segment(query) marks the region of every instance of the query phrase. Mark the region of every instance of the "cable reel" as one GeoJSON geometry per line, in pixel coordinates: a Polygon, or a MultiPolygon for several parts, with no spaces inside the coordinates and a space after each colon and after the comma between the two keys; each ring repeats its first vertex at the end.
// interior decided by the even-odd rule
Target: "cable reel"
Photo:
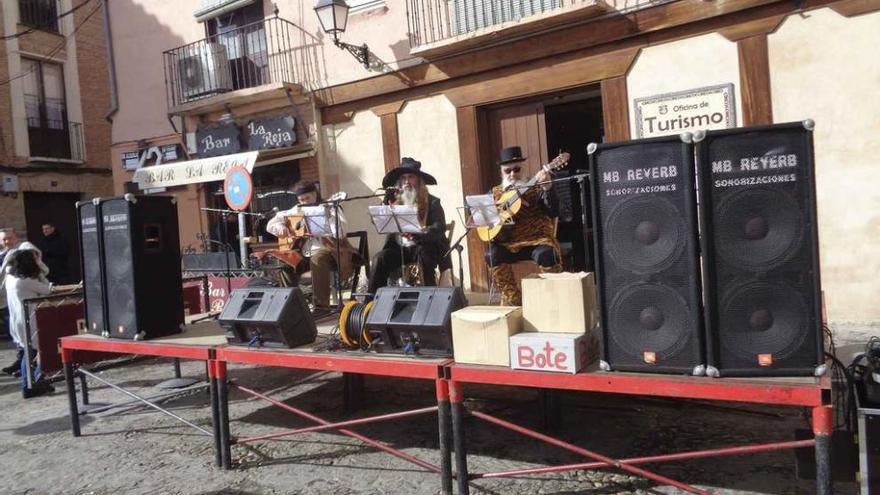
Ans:
{"type": "Polygon", "coordinates": [[[345,303],[340,314],[339,321],[339,335],[342,342],[351,349],[357,349],[365,347],[369,347],[372,343],[372,338],[366,328],[366,324],[367,318],[373,306],[373,301],[363,304],[353,300],[345,303]]]}

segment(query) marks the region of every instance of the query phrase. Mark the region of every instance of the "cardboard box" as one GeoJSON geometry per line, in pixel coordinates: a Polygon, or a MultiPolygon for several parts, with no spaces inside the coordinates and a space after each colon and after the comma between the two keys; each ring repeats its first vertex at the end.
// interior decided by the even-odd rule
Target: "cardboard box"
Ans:
{"type": "Polygon", "coordinates": [[[578,272],[580,273],[542,273],[522,278],[522,292],[524,327],[524,332],[543,332],[581,334],[595,329],[597,319],[596,312],[596,298],[594,277],[593,273],[578,272]]]}
{"type": "Polygon", "coordinates": [[[563,333],[529,332],[531,333],[520,333],[511,337],[509,343],[511,368],[518,369],[574,374],[598,359],[599,355],[599,343],[598,332],[594,332],[578,335],[563,333]]]}
{"type": "Polygon", "coordinates": [[[510,336],[519,333],[522,329],[522,311],[520,307],[500,306],[471,306],[451,313],[451,322],[455,362],[459,363],[510,366],[508,344],[510,336]]]}

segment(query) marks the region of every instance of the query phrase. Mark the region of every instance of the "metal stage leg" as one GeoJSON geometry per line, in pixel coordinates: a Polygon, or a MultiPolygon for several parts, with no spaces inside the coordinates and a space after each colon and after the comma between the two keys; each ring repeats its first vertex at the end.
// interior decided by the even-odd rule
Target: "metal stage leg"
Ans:
{"type": "Polygon", "coordinates": [[[87,407],[90,403],[86,376],[82,374],[78,374],[80,381],[81,392],[82,398],[82,404],[87,407]]]}
{"type": "Polygon", "coordinates": [[[223,466],[222,459],[220,431],[220,421],[218,391],[218,380],[214,375],[214,361],[206,361],[209,378],[209,391],[211,408],[212,422],[212,429],[214,444],[215,464],[218,468],[223,466]]]}
{"type": "Polygon", "coordinates": [[[452,495],[453,491],[453,482],[451,457],[452,445],[451,413],[449,397],[449,386],[447,381],[443,379],[439,379],[434,383],[436,384],[438,407],[438,419],[439,445],[441,457],[441,495],[452,495]]]}
{"type": "Polygon", "coordinates": [[[562,422],[561,419],[560,391],[553,389],[538,389],[541,414],[541,426],[545,431],[554,432],[559,431],[562,422]]]}
{"type": "Polygon", "coordinates": [[[156,387],[162,389],[176,389],[188,387],[198,382],[199,380],[191,378],[182,378],[180,358],[174,358],[173,361],[174,378],[166,380],[157,384],[156,387]]]}
{"type": "Polygon", "coordinates": [[[348,415],[358,411],[363,407],[364,393],[364,375],[356,373],[343,372],[342,376],[343,380],[343,408],[344,414],[348,415]]]}
{"type": "Polygon", "coordinates": [[[76,393],[76,389],[73,366],[72,360],[73,356],[71,351],[67,349],[62,349],[62,358],[69,402],[69,409],[71,425],[71,429],[74,437],[81,437],[79,414],[76,393]]]}
{"type": "Polygon", "coordinates": [[[833,430],[833,408],[829,405],[813,407],[812,414],[813,432],[815,436],[816,482],[816,491],[817,495],[832,495],[834,491],[831,469],[832,462],[831,457],[831,441],[833,430]]]}
{"type": "Polygon", "coordinates": [[[227,372],[226,363],[222,361],[214,361],[215,376],[217,381],[217,402],[219,417],[219,437],[222,467],[227,470],[231,469],[232,465],[231,454],[231,441],[228,408],[228,393],[227,372]]]}
{"type": "Polygon", "coordinates": [[[469,477],[467,463],[466,441],[463,421],[465,413],[463,402],[462,387],[460,383],[452,381],[448,382],[450,397],[451,416],[453,429],[453,438],[455,454],[456,474],[459,495],[469,495],[469,477]]]}

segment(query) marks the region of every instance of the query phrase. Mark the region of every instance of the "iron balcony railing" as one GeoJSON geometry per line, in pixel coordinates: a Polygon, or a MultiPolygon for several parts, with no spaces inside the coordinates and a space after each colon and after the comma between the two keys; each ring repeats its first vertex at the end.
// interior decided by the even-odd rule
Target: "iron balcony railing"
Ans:
{"type": "MultiPolygon", "coordinates": [[[[531,17],[582,5],[585,7],[596,4],[595,0],[407,0],[407,9],[410,44],[412,48],[416,48],[513,21],[527,20],[531,17]]],[[[674,0],[604,0],[604,3],[617,12],[631,11],[663,3],[667,3],[674,0]]]]}
{"type": "Polygon", "coordinates": [[[213,35],[201,40],[163,52],[167,95],[169,108],[231,91],[282,82],[296,82],[296,69],[302,65],[301,57],[302,47],[295,41],[303,33],[296,25],[278,17],[274,17],[213,35]]]}
{"type": "Polygon", "coordinates": [[[19,10],[19,20],[21,24],[53,32],[59,32],[58,13],[60,0],[18,0],[19,10]]]}
{"type": "Polygon", "coordinates": [[[85,147],[83,129],[83,125],[79,123],[61,120],[54,120],[35,117],[27,119],[28,134],[31,158],[40,158],[63,159],[79,161],[85,161],[85,147]]]}

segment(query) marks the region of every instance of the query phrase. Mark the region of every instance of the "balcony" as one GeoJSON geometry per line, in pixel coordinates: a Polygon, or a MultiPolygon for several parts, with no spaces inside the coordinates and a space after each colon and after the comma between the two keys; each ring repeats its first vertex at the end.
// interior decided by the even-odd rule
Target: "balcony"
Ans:
{"type": "Polygon", "coordinates": [[[185,45],[164,52],[163,56],[169,114],[180,114],[195,110],[204,111],[210,108],[221,108],[235,97],[247,99],[260,96],[261,91],[245,91],[250,88],[277,89],[285,91],[290,87],[300,88],[295,83],[303,58],[302,47],[296,44],[302,32],[299,27],[283,19],[276,17],[243,26],[185,45]]]}
{"type": "Polygon", "coordinates": [[[27,118],[27,126],[30,150],[30,161],[51,160],[81,162],[85,161],[85,147],[82,124],[63,120],[49,120],[37,118],[27,118]]]}
{"type": "Polygon", "coordinates": [[[407,0],[407,8],[411,53],[428,58],[496,43],[560,26],[569,23],[582,21],[612,12],[623,13],[675,0],[407,0]]]}

